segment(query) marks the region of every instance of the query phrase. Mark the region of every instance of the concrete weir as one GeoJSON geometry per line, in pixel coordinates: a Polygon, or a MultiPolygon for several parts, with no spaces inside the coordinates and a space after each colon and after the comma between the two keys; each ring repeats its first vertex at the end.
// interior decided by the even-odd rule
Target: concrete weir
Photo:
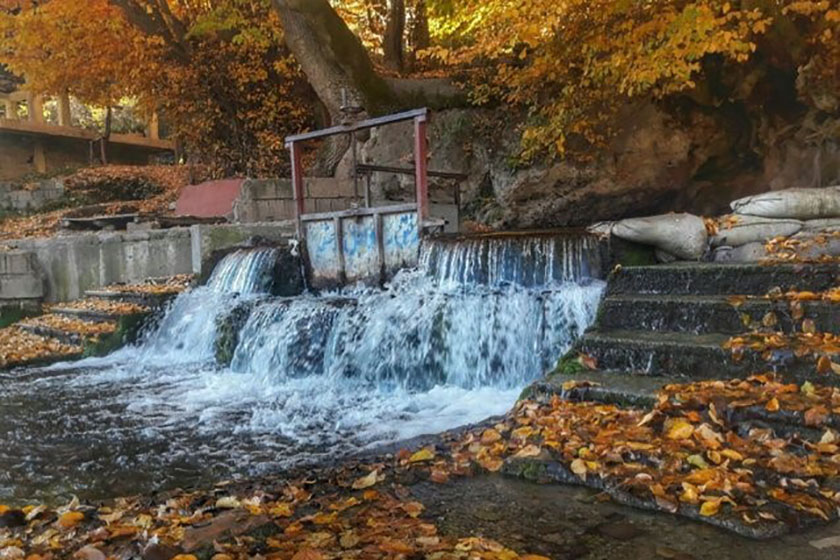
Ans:
{"type": "Polygon", "coordinates": [[[47,239],[27,239],[7,242],[14,249],[0,253],[0,306],[16,305],[22,301],[35,302],[42,300],[48,302],[68,301],[81,297],[84,293],[110,284],[138,282],[149,278],[191,273],[201,275],[205,268],[212,265],[213,255],[243,244],[256,237],[270,243],[285,244],[293,237],[294,225],[290,222],[273,222],[262,224],[212,225],[196,225],[191,227],[127,232],[103,232],[61,236],[47,239]]]}

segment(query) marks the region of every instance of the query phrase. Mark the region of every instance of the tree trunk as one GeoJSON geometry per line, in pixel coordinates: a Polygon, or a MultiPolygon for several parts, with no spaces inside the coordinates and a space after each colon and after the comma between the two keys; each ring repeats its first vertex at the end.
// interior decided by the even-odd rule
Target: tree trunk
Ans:
{"type": "Polygon", "coordinates": [[[429,23],[427,9],[425,0],[415,0],[409,34],[409,39],[410,51],[406,61],[410,72],[417,70],[418,65],[418,52],[429,48],[430,44],[430,36],[429,23]]]}
{"type": "Polygon", "coordinates": [[[384,39],[384,61],[387,68],[398,72],[402,72],[404,67],[404,39],[406,19],[405,0],[390,0],[387,24],[384,39]]]}
{"type": "Polygon", "coordinates": [[[389,86],[376,72],[368,54],[361,42],[326,0],[272,0],[282,20],[287,47],[292,51],[311,85],[328,110],[334,122],[340,122],[347,117],[342,111],[343,99],[342,90],[346,91],[348,105],[361,107],[368,116],[387,112],[394,105],[394,96],[389,86]]]}

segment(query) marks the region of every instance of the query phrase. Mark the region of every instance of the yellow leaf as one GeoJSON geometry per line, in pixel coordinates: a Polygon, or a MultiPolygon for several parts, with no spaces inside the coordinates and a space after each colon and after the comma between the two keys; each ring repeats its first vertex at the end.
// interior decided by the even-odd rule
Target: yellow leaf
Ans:
{"type": "Polygon", "coordinates": [[[374,470],[367,475],[358,479],[352,484],[352,488],[358,490],[365,489],[370,487],[374,485],[378,482],[378,471],[374,470]]]}
{"type": "Polygon", "coordinates": [[[694,426],[686,420],[682,418],[672,420],[667,428],[667,438],[674,440],[683,440],[692,436],[694,432],[694,426]]]}
{"type": "Polygon", "coordinates": [[[775,412],[779,410],[780,406],[777,398],[773,397],[770,401],[768,401],[765,407],[766,410],[770,412],[775,412]]]}
{"type": "Polygon", "coordinates": [[[585,461],[579,458],[572,461],[570,468],[572,472],[581,478],[585,480],[588,469],[585,461]]]}
{"type": "Polygon", "coordinates": [[[433,460],[435,457],[435,453],[428,448],[424,448],[412,454],[409,459],[409,463],[415,463],[433,460]]]}
{"type": "Polygon", "coordinates": [[[709,517],[717,514],[720,510],[721,502],[719,499],[712,500],[706,501],[701,505],[700,511],[700,515],[709,517]]]}

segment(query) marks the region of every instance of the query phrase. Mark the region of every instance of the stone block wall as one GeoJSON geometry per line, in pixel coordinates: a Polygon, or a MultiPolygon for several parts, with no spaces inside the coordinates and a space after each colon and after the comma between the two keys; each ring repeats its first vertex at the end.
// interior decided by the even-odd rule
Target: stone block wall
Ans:
{"type": "MultiPolygon", "coordinates": [[[[270,179],[264,180],[248,179],[243,182],[238,199],[234,202],[233,219],[239,223],[249,223],[295,219],[295,203],[291,179],[270,179]]],[[[305,178],[305,201],[304,205],[306,213],[320,213],[347,210],[355,204],[362,205],[364,200],[363,192],[356,194],[352,180],[334,178],[305,178]]],[[[363,188],[360,182],[359,189],[363,188]]]]}
{"type": "Polygon", "coordinates": [[[18,184],[10,182],[0,182],[0,211],[25,212],[36,211],[61,198],[64,193],[64,185],[60,180],[52,179],[38,182],[25,188],[18,184]]]}

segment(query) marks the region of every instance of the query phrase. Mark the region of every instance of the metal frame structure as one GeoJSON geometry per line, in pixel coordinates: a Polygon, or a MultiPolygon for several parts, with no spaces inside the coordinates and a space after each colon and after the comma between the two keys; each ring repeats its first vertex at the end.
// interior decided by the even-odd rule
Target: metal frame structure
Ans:
{"type": "MultiPolygon", "coordinates": [[[[345,134],[350,136],[353,153],[354,173],[353,182],[358,181],[358,170],[360,166],[356,161],[356,134],[360,131],[407,121],[414,121],[414,172],[416,188],[416,204],[419,232],[421,236],[429,218],[429,201],[427,156],[428,156],[427,126],[429,114],[428,109],[423,108],[333,127],[286,137],[286,146],[290,150],[292,182],[295,200],[296,219],[299,237],[303,238],[302,222],[306,220],[305,207],[305,190],[301,146],[301,142],[345,134]]],[[[357,211],[356,214],[373,214],[377,212],[367,211],[357,211]]],[[[370,202],[368,193],[366,192],[365,200],[368,207],[370,202]]]]}

